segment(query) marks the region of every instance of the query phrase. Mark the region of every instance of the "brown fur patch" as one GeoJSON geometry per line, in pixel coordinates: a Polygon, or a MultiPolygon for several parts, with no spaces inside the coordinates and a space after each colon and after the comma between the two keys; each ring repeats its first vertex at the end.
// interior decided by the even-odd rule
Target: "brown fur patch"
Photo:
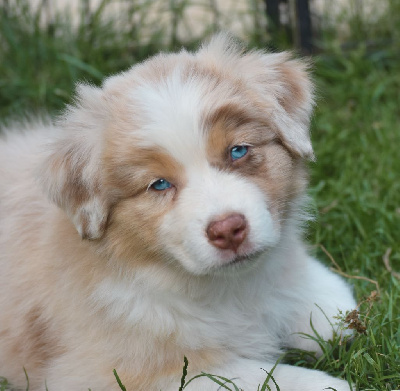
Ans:
{"type": "Polygon", "coordinates": [[[47,162],[51,174],[56,178],[62,174],[64,178],[61,189],[57,192],[58,196],[56,200],[57,204],[61,207],[67,207],[70,209],[76,209],[81,204],[89,199],[89,195],[87,187],[82,181],[82,173],[85,162],[75,156],[77,153],[77,146],[71,145],[61,145],[50,157],[47,162]]]}
{"type": "Polygon", "coordinates": [[[185,180],[184,175],[184,170],[181,164],[174,159],[160,148],[142,148],[136,147],[134,142],[124,145],[120,145],[115,148],[108,148],[105,154],[106,168],[106,185],[116,191],[121,198],[133,197],[140,193],[145,192],[151,181],[162,178],[167,180],[173,184],[177,188],[182,186],[185,180]]]}
{"type": "Polygon", "coordinates": [[[281,64],[280,71],[282,75],[282,81],[286,89],[286,94],[279,99],[279,101],[282,106],[289,114],[293,114],[298,108],[303,106],[310,99],[310,95],[312,88],[304,65],[294,59],[281,64]]]}
{"type": "Polygon", "coordinates": [[[82,238],[87,239],[93,239],[92,235],[96,234],[96,239],[99,232],[104,232],[107,222],[107,210],[108,206],[103,193],[100,181],[99,168],[97,172],[93,172],[90,179],[84,177],[84,172],[85,168],[89,163],[90,151],[83,152],[81,144],[79,146],[75,140],[68,140],[61,143],[56,144],[56,151],[50,155],[46,162],[48,179],[49,185],[44,185],[48,187],[48,193],[53,201],[70,216],[74,216],[74,222],[80,227],[82,238]],[[97,228],[94,233],[90,228],[93,222],[93,217],[89,211],[81,208],[86,204],[89,205],[94,199],[101,200],[102,204],[104,217],[101,221],[98,217],[99,213],[95,213],[97,228]]]}
{"type": "Polygon", "coordinates": [[[105,237],[106,247],[118,258],[136,262],[140,264],[142,259],[147,264],[159,258],[159,249],[157,239],[155,234],[160,224],[160,220],[173,206],[180,189],[184,186],[186,181],[184,167],[160,148],[139,148],[134,139],[125,136],[116,141],[114,137],[107,145],[104,155],[105,167],[105,185],[114,195],[114,204],[110,214],[107,232],[105,237]],[[147,187],[151,182],[162,178],[172,183],[173,187],[164,191],[157,191],[147,187]]]}
{"type": "Polygon", "coordinates": [[[272,143],[262,148],[265,159],[258,172],[252,178],[255,182],[269,197],[269,203],[270,211],[282,221],[286,216],[289,209],[290,201],[303,192],[307,184],[307,176],[306,169],[303,162],[299,159],[292,156],[285,147],[278,143],[272,143]]]}
{"type": "Polygon", "coordinates": [[[232,104],[226,104],[219,108],[208,116],[205,121],[209,126],[207,148],[209,159],[214,165],[219,166],[224,169],[236,168],[241,167],[245,168],[245,161],[248,172],[242,172],[250,175],[262,161],[261,156],[254,153],[254,150],[263,146],[271,142],[276,139],[276,135],[265,120],[257,111],[248,109],[232,104]],[[235,146],[245,144],[250,146],[249,153],[237,161],[233,162],[230,157],[230,149],[235,146]]]}
{"type": "Polygon", "coordinates": [[[257,114],[254,117],[254,111],[247,111],[243,108],[228,104],[215,111],[206,121],[210,127],[208,139],[207,150],[210,162],[221,169],[235,171],[253,181],[269,198],[269,209],[279,221],[286,216],[289,201],[304,191],[307,181],[306,169],[300,159],[293,157],[289,151],[281,144],[271,126],[257,114]],[[243,158],[233,161],[230,157],[230,150],[234,145],[249,144],[249,151],[243,158]]]}
{"type": "Polygon", "coordinates": [[[256,122],[257,118],[254,118],[254,112],[252,113],[244,107],[234,103],[226,103],[219,107],[204,118],[203,122],[206,129],[211,129],[217,124],[221,123],[225,126],[227,131],[234,131],[238,128],[256,122]]]}
{"type": "Polygon", "coordinates": [[[34,307],[25,315],[24,322],[24,326],[21,330],[21,334],[18,339],[15,339],[15,343],[12,350],[12,354],[16,357],[20,357],[21,363],[27,368],[31,369],[38,368],[42,368],[58,355],[62,352],[54,336],[49,332],[48,323],[42,316],[42,310],[38,307],[34,307]]]}
{"type": "Polygon", "coordinates": [[[45,321],[41,317],[41,311],[38,307],[32,309],[26,316],[26,321],[27,329],[30,335],[29,341],[25,347],[31,350],[28,354],[28,356],[34,356],[38,362],[44,363],[48,361],[52,356],[52,348],[48,334],[47,326],[45,321]]]}

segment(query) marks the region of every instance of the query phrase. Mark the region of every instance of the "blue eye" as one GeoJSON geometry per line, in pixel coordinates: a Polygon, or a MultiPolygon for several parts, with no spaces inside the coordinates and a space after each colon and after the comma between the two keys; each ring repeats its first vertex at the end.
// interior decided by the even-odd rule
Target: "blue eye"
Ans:
{"type": "Polygon", "coordinates": [[[150,187],[154,189],[154,190],[161,191],[168,189],[172,187],[172,184],[166,180],[164,179],[160,179],[152,183],[150,187]]]}
{"type": "Polygon", "coordinates": [[[243,145],[239,145],[233,147],[230,152],[230,157],[231,155],[232,160],[237,160],[241,158],[247,154],[248,150],[248,146],[243,145]]]}

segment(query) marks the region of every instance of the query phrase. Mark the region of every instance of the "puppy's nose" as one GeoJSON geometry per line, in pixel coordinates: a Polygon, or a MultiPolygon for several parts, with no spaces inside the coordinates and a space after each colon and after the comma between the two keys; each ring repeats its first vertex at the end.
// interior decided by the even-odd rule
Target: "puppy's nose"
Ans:
{"type": "Polygon", "coordinates": [[[213,221],[209,224],[206,230],[207,237],[214,246],[221,249],[232,249],[235,253],[247,236],[247,223],[245,218],[243,215],[235,213],[221,219],[213,221]]]}

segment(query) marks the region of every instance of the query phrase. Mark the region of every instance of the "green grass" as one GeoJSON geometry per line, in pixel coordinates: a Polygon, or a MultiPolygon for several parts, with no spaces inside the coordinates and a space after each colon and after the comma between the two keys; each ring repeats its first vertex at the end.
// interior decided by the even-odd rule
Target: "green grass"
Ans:
{"type": "MultiPolygon", "coordinates": [[[[318,223],[314,224],[310,232],[309,240],[316,245],[318,257],[337,269],[327,254],[322,251],[321,244],[327,249],[334,260],[347,275],[358,277],[348,279],[354,286],[360,302],[377,289],[379,296],[370,309],[369,303],[362,304],[360,308],[362,321],[367,325],[366,334],[358,335],[349,351],[343,352],[339,349],[339,368],[346,377],[350,376],[362,390],[387,390],[400,389],[400,280],[384,266],[383,257],[390,252],[389,261],[394,270],[400,271],[400,161],[398,149],[400,145],[400,59],[398,50],[388,50],[369,53],[364,47],[350,53],[322,56],[316,60],[316,78],[320,97],[313,124],[313,138],[318,161],[312,168],[312,192],[318,212],[318,223]]],[[[335,360],[318,362],[318,368],[329,371],[334,370],[335,360]]]]}
{"type": "MultiPolygon", "coordinates": [[[[350,380],[361,390],[392,390],[400,388],[400,280],[396,272],[400,272],[400,49],[398,44],[400,35],[400,5],[394,0],[388,0],[389,11],[379,20],[369,24],[356,14],[349,16],[350,25],[349,38],[353,49],[344,51],[340,49],[340,42],[334,29],[323,31],[319,43],[322,51],[314,60],[314,77],[317,85],[318,103],[312,123],[312,134],[317,160],[311,167],[311,189],[317,221],[310,226],[306,236],[312,249],[321,260],[346,277],[353,286],[359,302],[360,321],[366,327],[365,332],[356,332],[353,344],[347,344],[338,337],[331,341],[319,341],[325,354],[318,359],[300,351],[289,352],[286,359],[293,364],[320,369],[350,380]],[[386,266],[383,259],[386,253],[386,266]]],[[[158,51],[179,47],[182,43],[173,31],[165,38],[162,26],[156,26],[144,37],[143,26],[149,23],[146,19],[146,1],[142,7],[131,8],[127,14],[123,31],[103,15],[107,0],[93,14],[82,14],[76,28],[72,28],[67,15],[57,17],[56,23],[40,28],[41,13],[31,14],[25,2],[18,0],[11,9],[0,8],[0,121],[5,122],[12,117],[34,112],[48,111],[56,114],[70,98],[76,81],[83,79],[98,84],[104,76],[124,69],[158,51]]],[[[264,47],[269,44],[263,32],[256,30],[248,36],[252,46],[264,47]]],[[[175,17],[180,20],[187,2],[181,1],[175,17]]],[[[185,45],[195,46],[203,37],[192,37],[185,45]]],[[[5,379],[0,378],[0,391],[7,388],[5,379]]],[[[206,34],[216,27],[211,25],[206,28],[206,34]]]]}

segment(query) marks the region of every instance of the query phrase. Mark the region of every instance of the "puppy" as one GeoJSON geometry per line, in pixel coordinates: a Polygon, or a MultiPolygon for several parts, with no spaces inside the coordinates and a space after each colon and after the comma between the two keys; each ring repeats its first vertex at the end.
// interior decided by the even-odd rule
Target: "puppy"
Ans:
{"type": "MultiPolygon", "coordinates": [[[[108,390],[120,390],[112,372],[115,367],[123,384],[131,391],[177,391],[180,385],[184,355],[189,359],[188,378],[204,372],[227,377],[246,391],[256,390],[270,372],[281,390],[319,391],[331,386],[339,391],[349,390],[348,383],[317,371],[281,364],[272,368],[285,347],[319,351],[318,344],[298,333],[314,334],[309,321],[326,340],[332,336],[332,317],[355,306],[351,290],[342,280],[307,254],[299,234],[307,180],[306,160],[314,159],[308,127],[313,104],[312,86],[304,63],[291,59],[287,53],[269,54],[259,51],[245,52],[226,35],[218,35],[194,53],[161,54],[105,80],[101,88],[79,84],[75,103],[69,107],[56,125],[41,123],[27,125],[25,131],[9,128],[0,144],[0,372],[16,389],[26,388],[25,367],[32,391],[108,390]]],[[[186,388],[193,391],[217,390],[219,386],[204,376],[192,381],[186,388]]],[[[271,380],[268,387],[275,391],[275,383],[271,380]]]]}

